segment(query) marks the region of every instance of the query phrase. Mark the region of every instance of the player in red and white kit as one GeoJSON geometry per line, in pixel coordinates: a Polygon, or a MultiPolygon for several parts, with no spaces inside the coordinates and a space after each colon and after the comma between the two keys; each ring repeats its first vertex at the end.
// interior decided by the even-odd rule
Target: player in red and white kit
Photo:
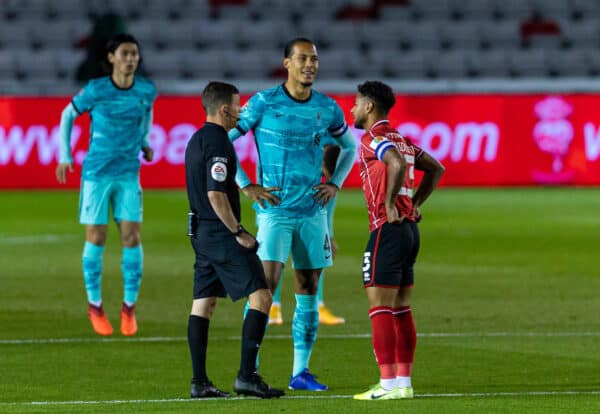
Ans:
{"type": "Polygon", "coordinates": [[[363,280],[369,304],[369,316],[371,320],[373,349],[380,369],[380,382],[365,392],[355,395],[355,399],[366,400],[412,398],[411,372],[416,344],[416,333],[410,305],[414,277],[413,268],[419,249],[419,231],[416,223],[420,220],[419,208],[432,192],[444,172],[444,167],[434,158],[402,136],[392,127],[387,119],[388,113],[395,103],[394,91],[388,86],[378,81],[367,81],[359,86],[352,111],[356,127],[367,130],[362,138],[359,153],[359,165],[362,184],[368,209],[371,235],[364,254],[363,280]],[[413,196],[414,168],[425,172],[420,185],[413,196]]]}

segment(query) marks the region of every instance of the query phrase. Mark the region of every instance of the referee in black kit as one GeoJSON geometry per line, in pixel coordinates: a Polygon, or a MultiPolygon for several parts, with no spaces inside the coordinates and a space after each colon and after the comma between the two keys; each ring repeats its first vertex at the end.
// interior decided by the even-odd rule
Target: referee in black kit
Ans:
{"type": "Polygon", "coordinates": [[[236,125],[240,108],[239,92],[235,86],[219,82],[210,82],[203,91],[202,102],[207,116],[205,124],[191,138],[186,148],[185,165],[188,197],[190,206],[189,221],[189,233],[195,253],[194,298],[188,324],[188,339],[193,371],[193,376],[190,393],[192,398],[229,397],[229,393],[220,390],[211,383],[206,374],[206,353],[210,320],[217,303],[217,297],[226,297],[228,293],[232,300],[249,297],[250,307],[242,327],[242,343],[240,368],[233,388],[238,394],[251,395],[263,398],[276,398],[285,394],[282,390],[274,389],[267,385],[256,371],[256,359],[264,334],[272,299],[261,262],[256,254],[258,245],[255,237],[247,232],[240,223],[240,198],[235,179],[237,164],[234,148],[228,138],[227,131],[236,125]]]}

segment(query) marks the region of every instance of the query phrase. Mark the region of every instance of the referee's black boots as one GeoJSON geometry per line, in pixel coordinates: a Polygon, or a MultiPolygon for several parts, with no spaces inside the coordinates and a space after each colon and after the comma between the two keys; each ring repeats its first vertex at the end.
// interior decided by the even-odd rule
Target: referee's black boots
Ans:
{"type": "Polygon", "coordinates": [[[235,392],[240,395],[244,395],[255,396],[261,398],[279,398],[285,394],[283,390],[272,388],[267,384],[264,381],[260,375],[256,373],[252,373],[248,378],[243,378],[238,374],[233,387],[235,392]]]}
{"type": "Polygon", "coordinates": [[[198,382],[192,381],[191,385],[190,394],[191,398],[226,398],[231,396],[231,394],[227,392],[220,390],[213,385],[211,381],[208,380],[203,382],[198,382]]]}

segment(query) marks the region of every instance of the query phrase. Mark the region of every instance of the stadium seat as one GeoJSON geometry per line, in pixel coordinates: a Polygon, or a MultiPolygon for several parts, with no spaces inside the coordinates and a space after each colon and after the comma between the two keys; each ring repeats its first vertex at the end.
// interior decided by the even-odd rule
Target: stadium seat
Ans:
{"type": "Polygon", "coordinates": [[[508,50],[508,62],[512,76],[523,77],[531,77],[542,78],[547,76],[551,73],[546,50],[540,49],[532,49],[530,50],[508,50]]]}
{"type": "Polygon", "coordinates": [[[173,21],[166,24],[158,24],[146,21],[144,22],[154,28],[152,35],[155,43],[158,48],[173,49],[182,49],[198,47],[202,45],[202,41],[198,36],[200,30],[197,28],[205,26],[205,22],[187,18],[173,21]]]}
{"type": "Polygon", "coordinates": [[[440,23],[435,21],[428,20],[421,22],[410,22],[400,25],[400,33],[401,43],[404,48],[410,49],[435,50],[441,48],[440,29],[440,23]]]}
{"type": "Polygon", "coordinates": [[[241,79],[264,79],[269,75],[270,68],[266,61],[266,52],[256,49],[244,51],[239,51],[229,49],[231,50],[224,50],[222,55],[224,74],[226,78],[241,79]]]}
{"type": "Polygon", "coordinates": [[[412,9],[406,5],[384,5],[380,7],[378,14],[380,19],[384,21],[399,22],[405,22],[410,21],[415,19],[412,9]]]}
{"type": "Polygon", "coordinates": [[[17,20],[5,21],[0,24],[0,47],[5,48],[29,48],[33,47],[33,29],[40,24],[39,20],[31,19],[21,19],[17,20]]]}
{"type": "Polygon", "coordinates": [[[419,19],[447,20],[452,16],[453,6],[451,0],[419,0],[410,3],[408,7],[410,7],[413,15],[419,19]]]}
{"type": "Polygon", "coordinates": [[[471,20],[490,19],[494,16],[495,6],[495,0],[452,0],[451,8],[456,15],[467,21],[471,20]]]}
{"type": "Polygon", "coordinates": [[[594,76],[600,76],[600,53],[598,53],[598,49],[588,49],[584,51],[588,65],[588,68],[590,73],[594,76]]]}
{"type": "Polygon", "coordinates": [[[497,16],[506,19],[511,19],[522,20],[531,17],[534,11],[532,0],[495,0],[495,12],[497,16]]]}
{"type": "Polygon", "coordinates": [[[490,49],[492,50],[480,51],[471,51],[467,52],[467,65],[477,77],[486,78],[504,78],[508,76],[510,72],[507,62],[507,52],[503,49],[490,49]]]}
{"type": "MultiPolygon", "coordinates": [[[[27,85],[15,78],[8,78],[3,76],[1,67],[2,63],[2,57],[0,57],[0,96],[16,96],[23,95],[27,93],[27,85]]],[[[33,93],[38,94],[37,88],[33,93]]]]}
{"type": "Polygon", "coordinates": [[[571,6],[573,14],[577,17],[591,19],[596,19],[600,17],[600,2],[593,0],[571,0],[571,6]]]}
{"type": "Polygon", "coordinates": [[[57,53],[53,50],[46,50],[36,51],[29,49],[15,51],[15,54],[18,77],[30,80],[47,79],[51,79],[55,81],[59,78],[57,53]]]}
{"type": "Polygon", "coordinates": [[[212,9],[211,14],[216,18],[232,21],[244,22],[246,24],[253,20],[256,20],[259,16],[255,14],[255,10],[251,8],[246,5],[227,5],[227,4],[212,9]]]}
{"type": "Polygon", "coordinates": [[[260,20],[267,20],[272,21],[277,20],[290,23],[295,12],[295,8],[286,0],[249,0],[249,6],[251,15],[254,16],[260,20]]]}
{"type": "Polygon", "coordinates": [[[567,20],[561,20],[559,24],[561,32],[561,41],[570,47],[577,48],[581,48],[600,47],[600,22],[596,19],[584,19],[579,21],[567,20]]]}
{"type": "Polygon", "coordinates": [[[358,66],[361,65],[364,58],[362,54],[356,50],[347,49],[347,50],[335,48],[336,49],[323,50],[319,52],[319,78],[323,79],[350,78],[356,76],[358,66]]]}
{"type": "Polygon", "coordinates": [[[46,24],[34,26],[32,30],[32,42],[39,47],[46,48],[57,48],[57,49],[73,47],[78,40],[85,36],[91,29],[91,22],[87,19],[65,19],[58,21],[46,22],[46,24]]]}
{"type": "Polygon", "coordinates": [[[189,53],[183,53],[181,69],[184,77],[191,79],[221,79],[225,77],[224,70],[225,65],[224,58],[224,52],[220,49],[206,49],[208,50],[196,51],[189,53]]]}
{"type": "Polygon", "coordinates": [[[305,21],[303,28],[304,32],[309,33],[313,41],[315,41],[320,48],[337,48],[356,49],[361,45],[360,30],[357,23],[349,21],[323,21],[317,25],[313,22],[305,21]],[[315,29],[312,33],[308,25],[312,26],[314,24],[315,29]]]}
{"type": "Polygon", "coordinates": [[[49,16],[49,11],[46,0],[4,0],[0,3],[3,3],[2,7],[4,11],[5,16],[9,18],[18,20],[23,18],[34,19],[38,21],[47,19],[49,16]]]}
{"type": "Polygon", "coordinates": [[[469,74],[467,59],[467,52],[462,49],[454,49],[440,53],[432,57],[428,64],[429,75],[436,78],[446,78],[450,79],[461,78],[467,78],[469,74]]]}
{"type": "Polygon", "coordinates": [[[526,47],[536,49],[556,49],[560,48],[563,44],[563,40],[561,36],[557,35],[532,35],[524,39],[523,43],[526,47]]]}
{"type": "Polygon", "coordinates": [[[447,47],[463,49],[468,48],[480,48],[482,45],[482,38],[481,34],[489,21],[471,20],[472,21],[462,21],[458,23],[450,23],[442,25],[440,29],[440,33],[442,45],[447,47]]]}
{"type": "Polygon", "coordinates": [[[74,19],[85,19],[89,17],[89,10],[86,2],[79,0],[62,0],[58,1],[47,1],[48,9],[48,15],[53,19],[58,21],[74,19]]]}
{"type": "Polygon", "coordinates": [[[17,67],[15,53],[12,49],[8,51],[3,51],[0,55],[0,79],[15,79],[17,74],[17,67]]]}
{"type": "Polygon", "coordinates": [[[196,51],[169,50],[146,49],[144,52],[144,65],[149,74],[150,77],[182,77],[183,57],[188,54],[194,54],[196,51]]]}
{"type": "Polygon", "coordinates": [[[401,44],[401,25],[396,22],[385,20],[381,20],[376,22],[362,24],[357,28],[359,37],[363,45],[368,49],[374,49],[383,47],[387,47],[392,51],[399,49],[401,44]]]}
{"type": "Polygon", "coordinates": [[[531,0],[532,7],[535,12],[536,13],[545,18],[554,19],[563,19],[570,18],[573,13],[572,0],[531,0]]]}
{"type": "Polygon", "coordinates": [[[21,94],[29,95],[56,96],[72,96],[77,93],[81,86],[71,81],[63,80],[57,83],[56,79],[48,78],[39,78],[29,79],[25,82],[21,82],[22,88],[21,94]]]}
{"type": "Polygon", "coordinates": [[[212,21],[211,20],[201,22],[201,24],[196,24],[193,29],[193,38],[198,40],[199,44],[205,47],[231,48],[236,42],[239,37],[240,25],[235,22],[212,21]]]}
{"type": "Polygon", "coordinates": [[[139,41],[141,45],[142,51],[147,48],[157,48],[157,43],[155,37],[155,28],[158,23],[162,27],[164,20],[160,19],[144,19],[135,21],[128,23],[128,32],[132,34],[139,41]]]}
{"type": "Polygon", "coordinates": [[[484,47],[511,49],[520,47],[522,41],[520,33],[520,25],[518,20],[505,20],[501,21],[491,21],[485,24],[481,28],[481,37],[484,47]]]}
{"type": "Polygon", "coordinates": [[[275,49],[283,51],[284,44],[295,36],[292,26],[287,22],[279,20],[262,20],[257,22],[249,22],[240,26],[236,42],[239,45],[246,48],[275,49]]]}
{"type": "Polygon", "coordinates": [[[429,63],[435,53],[418,49],[393,53],[385,49],[376,49],[371,51],[371,64],[375,67],[380,68],[381,74],[387,78],[410,79],[417,79],[426,78],[429,68],[429,63]]]}
{"type": "Polygon", "coordinates": [[[85,59],[86,55],[85,51],[80,49],[80,50],[69,48],[65,49],[61,49],[55,50],[56,56],[56,64],[57,72],[59,77],[65,79],[75,79],[75,73],[80,63],[85,59]]]}
{"type": "Polygon", "coordinates": [[[578,48],[577,49],[567,50],[548,50],[548,64],[551,72],[554,76],[575,77],[583,77],[590,76],[592,73],[589,56],[593,54],[597,54],[597,51],[593,49],[589,50],[578,48]]]}

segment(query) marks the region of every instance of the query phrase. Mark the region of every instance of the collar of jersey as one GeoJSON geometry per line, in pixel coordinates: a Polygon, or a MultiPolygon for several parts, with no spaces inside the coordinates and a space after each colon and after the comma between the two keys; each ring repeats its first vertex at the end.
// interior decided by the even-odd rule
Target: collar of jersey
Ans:
{"type": "Polygon", "coordinates": [[[284,91],[289,98],[298,103],[307,103],[312,97],[312,87],[310,93],[310,94],[308,98],[304,100],[300,100],[296,98],[293,97],[289,92],[285,86],[285,82],[281,84],[281,86],[284,91]]]}
{"type": "Polygon", "coordinates": [[[136,78],[135,75],[132,83],[130,87],[124,88],[119,87],[114,81],[112,77],[112,75],[109,75],[110,80],[113,86],[117,89],[123,91],[129,90],[133,88],[135,84],[136,80],[136,78]]]}
{"type": "Polygon", "coordinates": [[[390,123],[389,120],[385,119],[383,119],[378,121],[372,125],[369,131],[370,132],[376,127],[384,123],[390,123]]]}

